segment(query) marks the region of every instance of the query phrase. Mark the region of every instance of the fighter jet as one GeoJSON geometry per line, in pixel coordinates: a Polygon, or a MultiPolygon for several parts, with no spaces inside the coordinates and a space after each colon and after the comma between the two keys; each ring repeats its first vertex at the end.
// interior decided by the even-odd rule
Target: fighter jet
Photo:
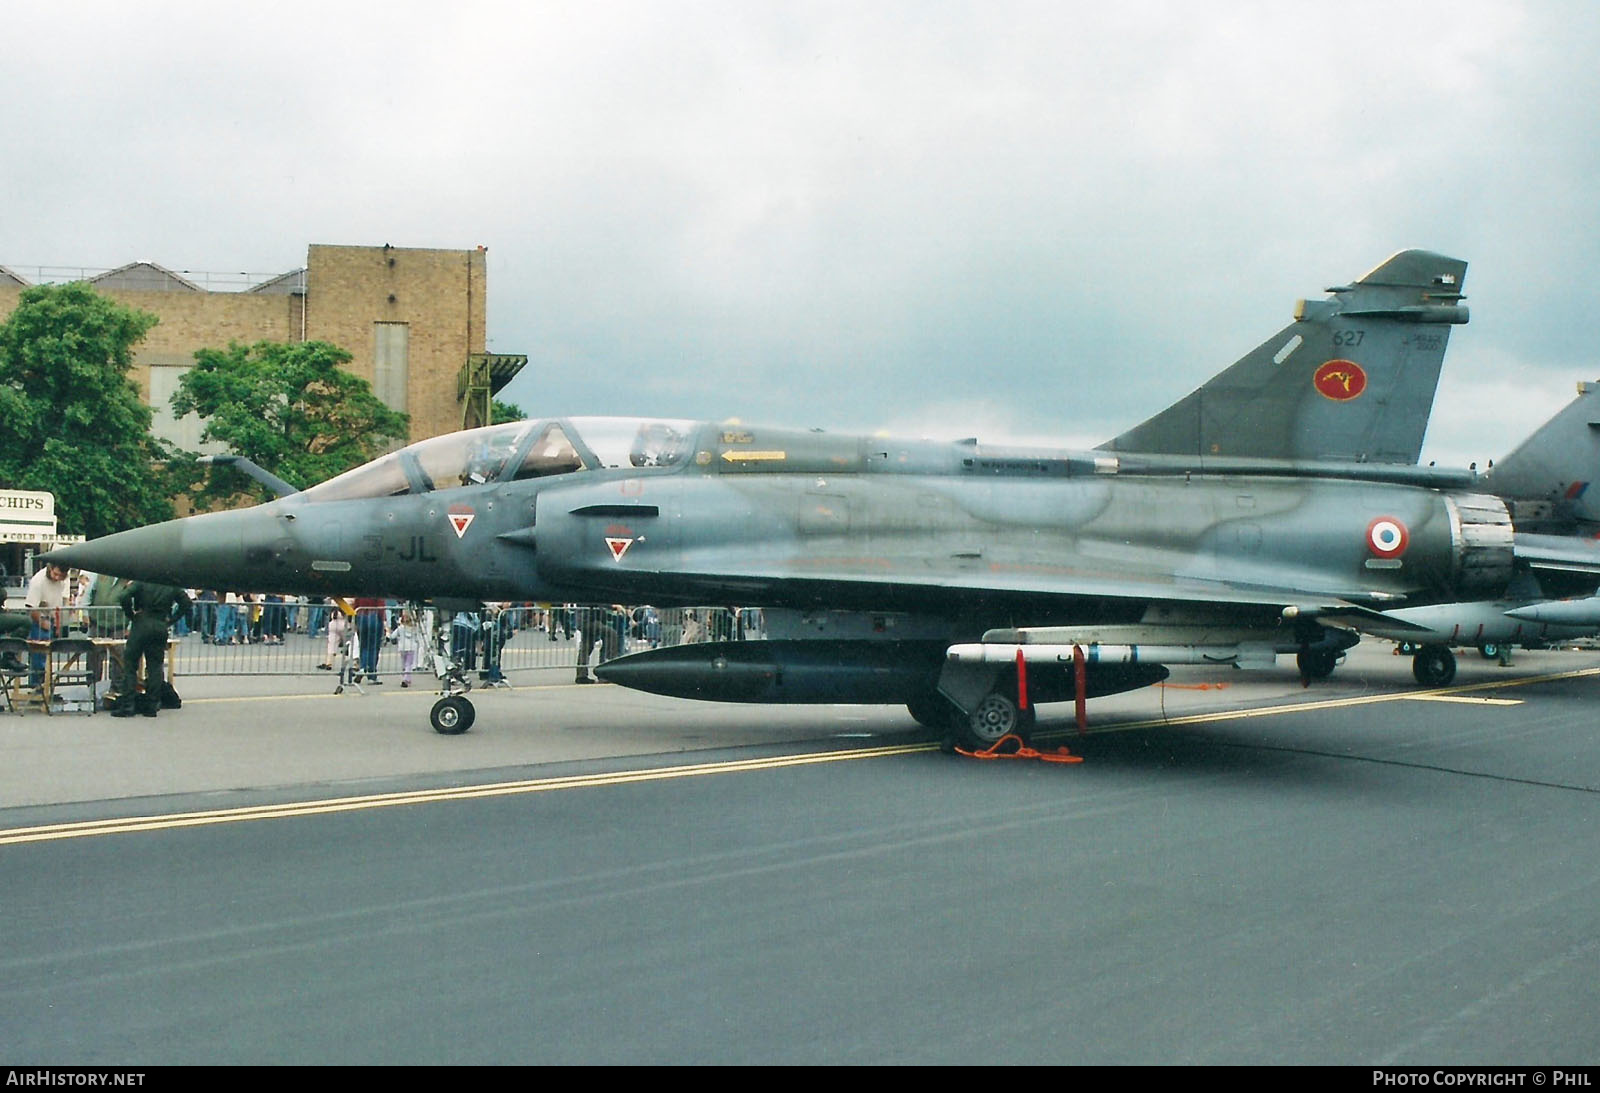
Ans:
{"type": "Polygon", "coordinates": [[[1402,250],[1351,284],[1329,288],[1327,299],[1298,301],[1294,321],[1180,401],[1100,446],[1105,451],[1186,457],[1211,470],[1227,470],[1250,458],[1295,461],[1315,471],[1317,461],[1416,464],[1422,448],[1451,327],[1468,322],[1468,310],[1462,303],[1467,263],[1426,251],[1402,250]]]}
{"type": "Polygon", "coordinates": [[[1600,596],[1590,595],[1551,600],[1522,569],[1503,596],[1493,600],[1402,608],[1385,612],[1384,618],[1363,620],[1359,627],[1364,634],[1393,639],[1413,655],[1413,676],[1427,687],[1445,686],[1454,680],[1456,669],[1453,647],[1475,648],[1488,660],[1517,645],[1544,647],[1552,643],[1593,636],[1600,631],[1600,596]]]}
{"type": "Polygon", "coordinates": [[[1413,672],[1418,681],[1433,687],[1452,682],[1456,668],[1452,647],[1476,647],[1486,657],[1495,657],[1502,648],[1588,637],[1600,631],[1600,549],[1593,538],[1600,527],[1600,510],[1588,487],[1600,477],[1600,383],[1580,382],[1577,397],[1484,474],[1480,485],[1506,502],[1515,526],[1513,579],[1504,596],[1493,600],[1405,607],[1384,612],[1384,620],[1364,619],[1359,626],[1364,633],[1392,639],[1413,650],[1413,672]]]}
{"type": "MultiPolygon", "coordinates": [[[[1513,569],[1513,533],[1505,503],[1474,488],[1474,475],[1414,466],[1410,440],[1388,443],[1388,406],[1431,395],[1448,326],[1466,320],[1459,293],[1465,263],[1410,251],[1299,313],[1294,324],[1186,400],[1185,431],[1147,424],[1098,451],[1077,452],[665,419],[542,418],[423,440],[307,490],[246,510],[193,516],[54,551],[50,557],[99,572],[188,584],[325,595],[373,594],[416,599],[741,606],[767,608],[769,640],[666,647],[622,657],[597,669],[605,680],[659,693],[736,702],[892,702],[978,746],[1029,726],[1037,702],[1089,698],[1158,682],[1177,663],[1264,663],[1289,650],[1315,671],[1356,639],[1349,625],[1395,607],[1489,598],[1503,594],[1513,569]],[[1259,428],[1247,443],[1255,402],[1296,416],[1297,429],[1259,428]],[[1307,448],[1304,430],[1341,440],[1307,448]]],[[[447,696],[434,706],[434,727],[450,732],[472,719],[460,696],[447,696]]]]}
{"type": "Polygon", "coordinates": [[[1536,534],[1593,536],[1600,531],[1600,489],[1591,495],[1588,488],[1600,478],[1600,382],[1580,382],[1577,386],[1577,397],[1490,469],[1484,477],[1484,485],[1510,502],[1520,530],[1536,534]]]}

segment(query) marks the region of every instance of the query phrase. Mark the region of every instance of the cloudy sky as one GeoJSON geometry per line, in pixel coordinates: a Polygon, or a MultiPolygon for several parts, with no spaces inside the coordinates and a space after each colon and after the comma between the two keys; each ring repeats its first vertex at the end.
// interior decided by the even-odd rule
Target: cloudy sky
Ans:
{"type": "Polygon", "coordinates": [[[0,265],[109,267],[146,258],[178,270],[278,272],[302,265],[308,242],[489,249],[489,348],[531,358],[509,395],[531,413],[640,413],[1092,445],[1165,406],[1288,322],[1295,299],[1350,280],[1407,246],[1466,258],[1472,324],[1454,331],[1425,457],[1451,463],[1500,455],[1600,372],[1593,335],[1600,234],[1600,7],[1574,2],[1003,2],[429,2],[65,2],[5,6],[0,54],[0,265]]]}

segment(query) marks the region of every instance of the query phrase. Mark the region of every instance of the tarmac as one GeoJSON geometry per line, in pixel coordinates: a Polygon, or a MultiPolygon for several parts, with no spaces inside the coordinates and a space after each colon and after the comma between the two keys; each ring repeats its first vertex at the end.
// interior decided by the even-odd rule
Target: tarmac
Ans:
{"type": "Polygon", "coordinates": [[[661,698],[602,684],[576,685],[571,668],[513,671],[508,688],[475,687],[470,696],[478,714],[470,732],[450,737],[432,730],[428,713],[440,694],[432,675],[418,675],[409,689],[395,676],[335,693],[338,678],[330,673],[283,676],[197,676],[177,679],[183,707],[148,717],[114,718],[107,711],[0,715],[0,808],[151,798],[179,794],[284,793],[340,794],[389,780],[439,779],[454,782],[502,769],[741,746],[825,739],[856,730],[905,734],[919,729],[899,707],[769,707],[753,708],[661,698]]]}
{"type": "MultiPolygon", "coordinates": [[[[474,688],[475,724],[462,735],[442,736],[431,729],[428,711],[439,696],[432,676],[419,674],[408,689],[392,674],[380,685],[336,691],[333,674],[179,677],[183,706],[155,717],[112,718],[107,712],[0,715],[0,808],[95,804],[91,810],[125,812],[135,802],[174,795],[338,796],[393,782],[454,784],[495,779],[506,771],[555,764],[613,762],[720,749],[803,744],[841,746],[933,739],[899,706],[751,706],[665,698],[603,684],[575,685],[572,667],[529,669],[511,673],[509,688],[474,688]]],[[[1167,684],[1089,702],[1091,732],[1219,716],[1236,709],[1372,700],[1421,690],[1411,677],[1409,658],[1392,656],[1389,643],[1369,642],[1357,647],[1329,680],[1303,686],[1288,657],[1275,670],[1177,669],[1167,684]]],[[[1458,654],[1459,676],[1447,693],[1483,694],[1552,672],[1600,671],[1600,651],[1519,652],[1514,667],[1500,667],[1467,650],[1458,654]]],[[[1074,732],[1071,703],[1044,707],[1039,726],[1069,740],[1074,732]]],[[[1443,716],[1450,707],[1407,702],[1407,718],[1443,716]]]]}
{"type": "Polygon", "coordinates": [[[31,1064],[232,1063],[1289,1063],[1546,1066],[1595,1058],[1594,973],[1600,930],[1593,698],[1600,652],[1521,652],[1508,669],[1466,651],[1450,688],[1421,688],[1388,643],[1366,642],[1326,680],[1304,687],[1288,657],[1274,669],[1179,668],[1167,684],[1089,702],[1089,736],[1078,738],[1070,702],[1042,709],[1040,750],[1067,743],[1083,764],[1001,763],[946,757],[900,707],[718,705],[573,683],[572,668],[516,671],[511,689],[473,690],[478,718],[465,735],[439,736],[428,722],[433,686],[384,684],[335,695],[332,674],[179,677],[184,707],[152,718],[81,714],[0,716],[0,775],[8,940],[0,1018],[12,1054],[31,1064]]]}

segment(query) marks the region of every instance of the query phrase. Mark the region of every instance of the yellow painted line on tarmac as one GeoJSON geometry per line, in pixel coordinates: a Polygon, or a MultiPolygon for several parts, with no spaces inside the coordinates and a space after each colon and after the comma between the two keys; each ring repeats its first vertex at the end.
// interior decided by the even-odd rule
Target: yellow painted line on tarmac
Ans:
{"type": "Polygon", "coordinates": [[[699,776],[767,770],[932,751],[937,745],[927,743],[823,752],[720,763],[710,763],[447,788],[177,814],[98,820],[0,830],[0,846],[95,836],[207,826],[246,821],[308,816],[397,806],[662,781],[699,776]]]}
{"type": "MultiPolygon", "coordinates": [[[[662,781],[699,776],[737,773],[932,752],[938,744],[919,743],[679,766],[332,799],[179,814],[85,821],[27,828],[0,829],[0,846],[94,836],[206,826],[245,821],[307,816],[406,805],[662,781]]],[[[1460,698],[1473,692],[1600,676],[1600,667],[1415,692],[1397,692],[1173,716],[1096,726],[1088,730],[1094,734],[1231,721],[1414,700],[1473,701],[1514,705],[1518,700],[1460,698]]],[[[195,700],[210,702],[281,700],[285,698],[343,697],[329,694],[195,700]]],[[[1071,728],[1040,733],[1039,738],[1056,738],[1075,734],[1071,728]]]]}
{"type": "MultiPolygon", "coordinates": [[[[1090,733],[1130,731],[1140,729],[1191,725],[1355,707],[1390,702],[1437,699],[1449,701],[1476,692],[1588,677],[1600,676],[1600,667],[1534,676],[1499,679],[1480,683],[1421,691],[1386,693],[1249,708],[1187,714],[1117,723],[1096,727],[1091,724],[1090,733]]],[[[1071,735],[1075,729],[1038,734],[1047,738],[1071,735]]],[[[1515,702],[1519,700],[1484,699],[1489,702],[1515,702]]]]}
{"type": "Polygon", "coordinates": [[[1462,695],[1454,695],[1423,693],[1408,696],[1412,701],[1423,701],[1502,706],[1513,706],[1522,704],[1523,700],[1519,699],[1508,699],[1462,695]]]}

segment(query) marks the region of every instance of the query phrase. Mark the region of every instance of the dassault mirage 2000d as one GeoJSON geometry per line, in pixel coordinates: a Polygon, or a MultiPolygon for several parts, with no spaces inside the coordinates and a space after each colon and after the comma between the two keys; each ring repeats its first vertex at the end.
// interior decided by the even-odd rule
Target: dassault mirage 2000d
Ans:
{"type": "MultiPolygon", "coordinates": [[[[1459,290],[1464,262],[1408,251],[1317,305],[1226,373],[1231,389],[1212,392],[1228,414],[1207,414],[1208,385],[1189,398],[1174,445],[1164,426],[1148,431],[1150,452],[1036,450],[679,420],[549,417],[426,439],[305,491],[248,510],[200,515],[60,549],[51,558],[98,571],[177,583],[301,593],[468,600],[766,607],[770,640],[708,643],[634,653],[601,666],[602,679],[664,694],[735,701],[905,703],[919,719],[983,745],[1029,725],[1035,701],[1082,700],[1157,682],[1177,663],[1269,663],[1279,652],[1297,653],[1308,675],[1321,674],[1356,637],[1345,625],[1403,605],[1496,597],[1512,573],[1513,533],[1504,503],[1470,489],[1472,476],[1403,464],[1416,453],[1408,440],[1381,452],[1394,462],[1362,461],[1387,398],[1401,400],[1409,366],[1425,372],[1425,419],[1448,325],[1465,321],[1459,290]],[[1253,384],[1263,405],[1299,415],[1340,442],[1330,449],[1306,445],[1306,430],[1250,434],[1239,389],[1253,384]],[[1380,360],[1362,356],[1366,339],[1392,349],[1380,360]]],[[[460,726],[463,698],[447,696],[435,708],[435,728],[460,726]]]]}

